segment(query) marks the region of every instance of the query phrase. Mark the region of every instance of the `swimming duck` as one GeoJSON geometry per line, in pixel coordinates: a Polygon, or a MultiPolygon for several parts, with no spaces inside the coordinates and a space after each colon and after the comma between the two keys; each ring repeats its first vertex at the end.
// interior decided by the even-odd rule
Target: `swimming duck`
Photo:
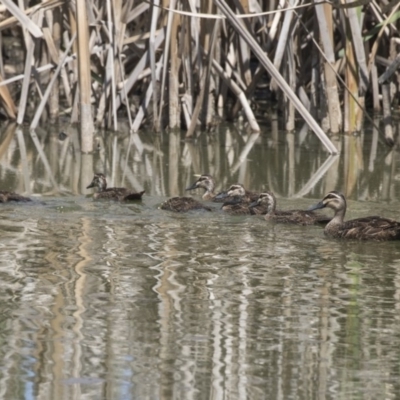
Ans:
{"type": "Polygon", "coordinates": [[[233,184],[228,190],[217,195],[216,198],[220,199],[224,199],[224,203],[222,206],[223,211],[233,215],[247,215],[264,214],[267,212],[267,208],[263,205],[256,205],[251,208],[249,206],[252,202],[254,198],[258,198],[257,194],[252,192],[246,191],[242,184],[233,184]]]}
{"type": "Polygon", "coordinates": [[[191,197],[174,197],[167,200],[161,204],[160,209],[165,210],[177,212],[185,212],[193,210],[201,210],[212,211],[212,208],[209,207],[196,200],[191,197]]]}
{"type": "Polygon", "coordinates": [[[265,215],[265,220],[272,220],[279,223],[290,223],[302,225],[308,225],[328,223],[330,220],[330,218],[320,214],[315,213],[311,211],[299,210],[276,210],[276,199],[275,195],[271,192],[267,191],[268,192],[261,193],[256,201],[250,204],[249,207],[251,208],[263,206],[266,210],[265,215]]]}
{"type": "Polygon", "coordinates": [[[211,175],[207,174],[203,174],[190,186],[185,190],[189,191],[190,190],[194,190],[200,188],[204,189],[205,191],[202,197],[205,200],[213,200],[216,196],[215,191],[214,193],[215,187],[215,181],[214,179],[211,175]]]}
{"type": "Polygon", "coordinates": [[[378,216],[371,216],[344,221],[347,205],[344,195],[336,191],[331,191],[317,204],[308,209],[313,210],[328,207],[334,210],[334,216],[330,222],[325,227],[324,232],[327,236],[338,238],[366,240],[384,241],[389,240],[400,240],[400,222],[392,219],[382,218],[378,216]]]}
{"type": "Polygon", "coordinates": [[[29,199],[31,198],[25,197],[14,192],[4,191],[0,191],[0,203],[4,203],[13,201],[20,202],[28,202],[33,200],[29,199]]]}
{"type": "Polygon", "coordinates": [[[92,182],[87,186],[87,189],[97,187],[98,189],[97,193],[94,194],[94,199],[105,199],[123,201],[140,200],[145,192],[146,191],[142,191],[138,193],[129,190],[125,188],[117,188],[115,187],[111,188],[107,188],[107,183],[105,175],[101,173],[96,173],[93,178],[92,182]]]}
{"type": "Polygon", "coordinates": [[[233,199],[234,198],[239,198],[244,203],[250,203],[255,201],[258,199],[259,195],[258,193],[247,191],[242,184],[232,184],[227,191],[219,193],[220,194],[216,195],[215,199],[219,201],[222,200],[226,201],[225,199],[229,197],[233,199]]]}

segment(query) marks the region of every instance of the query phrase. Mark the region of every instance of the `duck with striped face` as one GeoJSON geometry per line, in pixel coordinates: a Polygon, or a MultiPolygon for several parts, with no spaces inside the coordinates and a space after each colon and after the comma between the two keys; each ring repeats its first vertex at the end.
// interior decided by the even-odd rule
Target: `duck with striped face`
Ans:
{"type": "Polygon", "coordinates": [[[214,191],[215,191],[215,183],[214,179],[211,175],[205,174],[199,177],[192,185],[185,189],[188,190],[186,191],[198,189],[200,188],[205,190],[205,191],[202,197],[205,200],[212,200],[214,199],[216,195],[214,191]]]}
{"type": "Polygon", "coordinates": [[[145,192],[146,191],[142,191],[137,193],[126,188],[119,188],[115,187],[109,188],[107,186],[107,181],[105,175],[101,173],[96,173],[93,178],[91,183],[87,187],[87,189],[93,188],[97,188],[97,192],[93,195],[94,199],[115,200],[121,201],[140,200],[145,192]]]}
{"type": "Polygon", "coordinates": [[[255,196],[258,197],[258,195],[252,192],[247,191],[242,184],[235,184],[230,186],[230,187],[226,192],[222,192],[215,197],[219,201],[224,201],[224,204],[222,206],[222,210],[232,215],[251,215],[264,213],[266,212],[258,212],[259,208],[258,207],[254,209],[249,207],[255,196]]]}
{"type": "Polygon", "coordinates": [[[336,191],[331,191],[317,204],[308,209],[313,210],[324,208],[331,208],[334,212],[334,216],[330,222],[326,225],[324,232],[327,236],[335,238],[363,240],[385,241],[392,240],[400,240],[400,222],[392,219],[375,216],[371,216],[344,221],[347,207],[346,199],[343,194],[336,191]]]}
{"type": "Polygon", "coordinates": [[[271,220],[280,223],[291,223],[293,224],[304,225],[325,224],[329,222],[331,219],[322,214],[314,213],[313,211],[299,210],[276,210],[276,198],[273,193],[268,191],[260,194],[256,202],[250,203],[250,208],[257,207],[263,207],[263,210],[265,210],[265,218],[267,221],[271,220]]]}

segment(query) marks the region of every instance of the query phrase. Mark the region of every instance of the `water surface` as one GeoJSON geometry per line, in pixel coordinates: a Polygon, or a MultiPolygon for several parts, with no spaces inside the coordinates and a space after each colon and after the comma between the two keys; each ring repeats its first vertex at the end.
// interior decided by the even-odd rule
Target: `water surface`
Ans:
{"type": "Polygon", "coordinates": [[[14,190],[34,198],[33,204],[3,204],[0,208],[0,360],[0,399],[363,399],[396,398],[400,390],[400,243],[374,243],[344,242],[325,238],[321,228],[268,224],[262,217],[228,216],[217,209],[212,213],[173,214],[157,208],[169,196],[182,195],[198,173],[214,174],[219,190],[239,181],[251,190],[274,190],[281,208],[305,208],[321,199],[328,190],[342,190],[349,200],[349,217],[375,214],[400,219],[399,202],[398,153],[385,147],[373,131],[356,137],[339,137],[335,141],[342,155],[330,159],[315,137],[265,132],[256,138],[225,126],[188,144],[177,134],[156,135],[144,132],[138,135],[100,133],[97,138],[98,150],[92,155],[81,155],[75,133],[69,130],[66,137],[51,129],[32,135],[9,126],[0,130],[0,181],[2,190],[14,190]],[[143,201],[126,204],[93,201],[86,188],[96,170],[106,173],[110,184],[146,191],[143,201]]]}

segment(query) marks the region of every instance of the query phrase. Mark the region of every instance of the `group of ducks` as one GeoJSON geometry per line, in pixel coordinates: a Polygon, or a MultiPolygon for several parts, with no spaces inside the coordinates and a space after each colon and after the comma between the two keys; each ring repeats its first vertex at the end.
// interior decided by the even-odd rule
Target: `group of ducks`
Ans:
{"type": "MultiPolygon", "coordinates": [[[[268,191],[261,193],[256,193],[248,191],[240,184],[231,185],[227,191],[215,193],[215,181],[211,175],[206,174],[200,176],[187,190],[203,189],[204,193],[202,197],[204,201],[223,202],[221,210],[233,215],[264,215],[266,220],[281,223],[289,223],[301,225],[325,224],[324,233],[328,236],[336,238],[383,241],[388,240],[400,240],[400,222],[390,219],[373,216],[344,221],[347,206],[344,195],[336,191],[331,191],[318,203],[305,210],[276,210],[276,199],[273,193],[268,191]],[[333,218],[329,218],[325,215],[314,212],[325,207],[330,208],[335,212],[333,218]]],[[[105,174],[97,173],[86,189],[97,188],[94,198],[122,201],[141,200],[145,191],[134,192],[125,188],[108,188],[105,174]]],[[[173,197],[161,204],[160,209],[178,212],[185,212],[193,210],[213,211],[213,208],[190,197],[173,197]]],[[[12,201],[27,202],[32,200],[13,192],[0,191],[0,202],[7,202],[12,201]]]]}
{"type": "MultiPolygon", "coordinates": [[[[205,189],[203,200],[223,201],[222,210],[235,215],[245,214],[256,215],[265,215],[265,220],[280,223],[289,223],[301,225],[309,225],[320,224],[325,225],[324,233],[328,236],[335,238],[382,241],[393,240],[400,240],[400,222],[392,219],[373,216],[344,221],[347,205],[344,195],[336,191],[331,191],[318,203],[305,210],[276,210],[276,198],[272,192],[255,193],[247,191],[241,184],[234,184],[227,191],[216,194],[214,179],[209,175],[203,175],[186,190],[192,190],[200,188],[205,189]],[[316,213],[315,209],[330,208],[335,212],[332,219],[325,215],[316,213]]],[[[160,208],[173,211],[188,211],[194,209],[212,210],[210,207],[189,197],[174,197],[163,203],[160,208]]]]}

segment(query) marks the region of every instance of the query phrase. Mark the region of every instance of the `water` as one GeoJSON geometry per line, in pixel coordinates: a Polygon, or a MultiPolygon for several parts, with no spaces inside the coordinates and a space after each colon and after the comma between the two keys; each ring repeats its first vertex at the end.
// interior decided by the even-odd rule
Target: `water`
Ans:
{"type": "Polygon", "coordinates": [[[157,209],[160,203],[170,196],[186,194],[183,189],[195,180],[194,173],[213,173],[220,188],[239,181],[252,190],[271,189],[277,194],[279,208],[305,208],[321,199],[328,190],[342,190],[349,200],[348,218],[376,214],[400,219],[399,202],[398,153],[385,147],[373,133],[335,140],[342,154],[331,160],[312,135],[305,137],[300,147],[297,136],[264,132],[258,139],[226,128],[188,145],[177,135],[98,135],[99,150],[92,156],[81,156],[74,133],[60,140],[57,132],[39,131],[37,137],[3,126],[0,138],[0,188],[34,196],[34,204],[3,204],[0,208],[0,399],[359,399],[398,398],[400,390],[400,243],[366,243],[337,241],[325,238],[321,228],[267,224],[261,217],[231,216],[219,212],[175,214],[157,209]],[[92,201],[86,188],[96,170],[105,172],[112,184],[147,190],[142,202],[123,204],[92,201]]]}

